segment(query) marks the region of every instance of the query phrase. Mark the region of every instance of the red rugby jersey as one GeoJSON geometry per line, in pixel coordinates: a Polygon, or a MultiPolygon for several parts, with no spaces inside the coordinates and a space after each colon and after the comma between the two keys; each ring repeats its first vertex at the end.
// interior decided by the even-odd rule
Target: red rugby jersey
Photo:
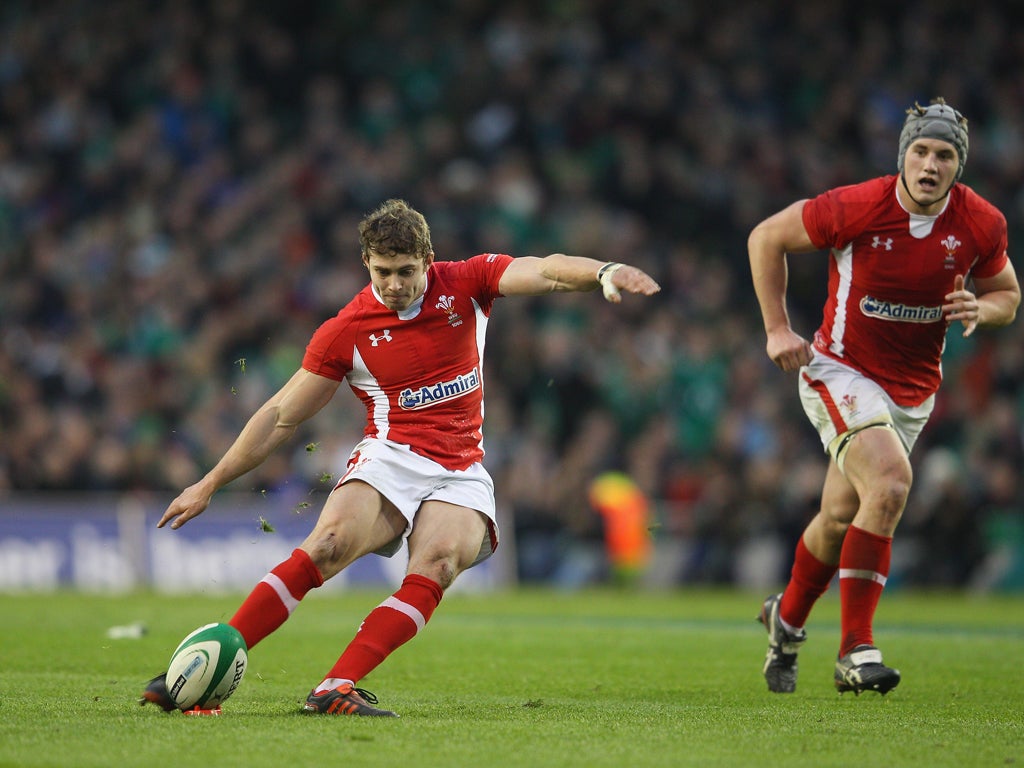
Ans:
{"type": "Polygon", "coordinates": [[[494,300],[499,297],[498,281],[513,258],[503,254],[480,254],[464,261],[435,261],[428,270],[425,294],[407,310],[399,313],[384,306],[369,284],[332,318],[321,325],[309,341],[302,365],[307,371],[340,381],[344,378],[367,409],[367,422],[364,434],[400,443],[452,470],[462,470],[482,459],[483,386],[482,365],[486,327],[494,300]]]}
{"type": "Polygon", "coordinates": [[[917,406],[937,390],[942,378],[941,359],[947,327],[941,312],[944,296],[952,290],[955,275],[992,277],[1007,264],[1007,226],[1003,213],[960,182],[951,189],[945,209],[935,217],[909,214],[897,200],[898,176],[892,175],[830,190],[807,202],[803,210],[803,224],[816,247],[831,249],[827,298],[822,323],[814,338],[815,349],[848,364],[880,384],[898,405],[917,406]]]}

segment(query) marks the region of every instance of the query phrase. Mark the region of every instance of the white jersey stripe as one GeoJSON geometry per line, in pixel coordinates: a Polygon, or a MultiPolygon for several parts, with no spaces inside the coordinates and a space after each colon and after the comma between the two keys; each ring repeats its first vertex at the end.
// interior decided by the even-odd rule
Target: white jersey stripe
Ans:
{"type": "Polygon", "coordinates": [[[347,376],[350,385],[367,394],[373,400],[373,422],[377,431],[377,437],[384,439],[389,438],[390,424],[389,416],[390,406],[388,396],[368,367],[359,352],[358,347],[353,347],[352,369],[347,376]]]}
{"type": "Polygon", "coordinates": [[[261,581],[271,587],[276,593],[290,615],[298,605],[300,601],[293,597],[284,582],[275,573],[268,573],[261,581]]]}
{"type": "Polygon", "coordinates": [[[874,581],[880,584],[884,587],[887,581],[887,577],[877,572],[864,569],[839,569],[839,579],[862,579],[874,581]]]}
{"type": "Polygon", "coordinates": [[[841,250],[835,249],[833,253],[839,277],[839,281],[836,292],[836,308],[829,349],[837,356],[842,357],[845,349],[844,340],[848,311],[848,305],[852,282],[853,263],[852,254],[852,242],[841,250]]]}
{"type": "MultiPolygon", "coordinates": [[[[471,299],[476,321],[476,342],[478,357],[482,364],[484,354],[486,331],[489,318],[487,314],[481,309],[479,302],[474,298],[471,299]]],[[[484,378],[483,365],[481,364],[479,368],[481,391],[483,391],[484,385],[484,378]]],[[[481,396],[480,407],[481,420],[483,420],[485,408],[484,400],[481,396]]],[[[482,434],[481,435],[480,449],[484,450],[482,434]]]]}
{"type": "Polygon", "coordinates": [[[392,595],[381,603],[378,607],[386,607],[400,612],[404,614],[412,620],[416,626],[417,633],[422,630],[426,623],[426,620],[420,611],[411,605],[398,599],[392,595]]]}

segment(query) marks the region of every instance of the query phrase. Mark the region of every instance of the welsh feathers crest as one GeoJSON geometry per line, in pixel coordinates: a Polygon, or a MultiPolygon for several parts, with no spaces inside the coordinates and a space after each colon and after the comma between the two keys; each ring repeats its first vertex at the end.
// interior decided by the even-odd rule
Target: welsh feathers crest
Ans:
{"type": "Polygon", "coordinates": [[[448,321],[450,326],[455,327],[462,323],[461,315],[454,311],[455,296],[441,295],[435,306],[442,311],[448,316],[448,321]]]}
{"type": "Polygon", "coordinates": [[[941,242],[948,255],[953,255],[962,244],[954,235],[947,235],[941,242]]]}

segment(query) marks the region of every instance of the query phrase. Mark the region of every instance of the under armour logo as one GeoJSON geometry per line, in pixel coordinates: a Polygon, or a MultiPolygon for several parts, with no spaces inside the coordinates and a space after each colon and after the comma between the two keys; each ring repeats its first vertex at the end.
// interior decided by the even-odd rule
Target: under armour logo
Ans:
{"type": "Polygon", "coordinates": [[[872,244],[872,248],[884,247],[886,251],[892,251],[893,238],[887,238],[883,240],[878,236],[874,236],[872,244]]]}
{"type": "Polygon", "coordinates": [[[380,336],[373,334],[368,335],[373,347],[377,347],[380,341],[385,341],[389,342],[393,340],[392,339],[389,329],[385,329],[380,336]]]}

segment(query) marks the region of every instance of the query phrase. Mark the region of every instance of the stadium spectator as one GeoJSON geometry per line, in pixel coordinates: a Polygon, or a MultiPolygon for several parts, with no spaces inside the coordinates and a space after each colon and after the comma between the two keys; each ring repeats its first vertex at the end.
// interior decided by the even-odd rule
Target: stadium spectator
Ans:
{"type": "MultiPolygon", "coordinates": [[[[257,411],[217,465],[173,500],[158,523],[176,529],[205,511],[218,489],[258,466],[331,400],[343,379],[366,407],[366,427],[308,538],[256,586],[229,623],[240,632],[249,650],[283,624],[305,595],[367,553],[392,556],[408,543],[408,572],[400,588],[365,617],[351,643],[306,700],[305,712],[342,715],[395,716],[356,684],[426,625],[446,590],[461,572],[490,557],[499,543],[493,481],[483,466],[484,384],[481,367],[487,322],[496,298],[601,289],[609,303],[621,304],[621,291],[650,297],[660,286],[644,272],[632,266],[557,253],[541,258],[484,253],[462,261],[436,261],[428,225],[422,215],[402,200],[389,200],[359,222],[359,243],[371,283],[315,331],[297,373],[257,411]]],[[[149,683],[143,698],[169,711],[176,708],[162,674],[149,683]]]]}
{"type": "MultiPolygon", "coordinates": [[[[1024,238],[1024,114],[1018,79],[1019,44],[1009,7],[933,0],[924,14],[911,5],[785,4],[738,0],[727,15],[713,2],[662,3],[384,3],[108,2],[4,0],[0,14],[0,393],[0,493],[55,491],[171,491],[222,454],[255,406],[280,387],[300,360],[307,330],[363,285],[356,263],[333,260],[363,211],[399,191],[429,216],[438,252],[462,252],[478,241],[509,252],[596,252],[640,265],[665,286],[660,295],[615,319],[595,303],[523,301],[514,319],[497,316],[491,324],[487,369],[492,420],[487,458],[509,521],[548,553],[520,567],[523,579],[561,574],[598,533],[599,518],[583,503],[567,508],[544,487],[581,487],[603,471],[625,470],[654,502],[661,537],[685,555],[657,570],[668,582],[735,582],[742,550],[752,541],[794,546],[809,508],[818,448],[812,434],[783,427],[803,418],[796,395],[767,372],[745,257],[745,234],[780,201],[875,175],[891,165],[891,141],[909,101],[941,89],[983,126],[972,138],[971,184],[1007,213],[1011,243],[1024,238]],[[615,450],[588,455],[577,427],[605,417],[616,422],[615,450]],[[544,329],[556,327],[570,355],[554,367],[544,329]],[[520,453],[527,445],[550,462],[527,467],[520,453]],[[258,300],[274,324],[248,310],[258,300]],[[766,478],[780,485],[770,505],[766,478]]],[[[933,418],[914,451],[915,463],[934,451],[957,450],[979,499],[997,492],[983,466],[988,444],[997,440],[1021,475],[1024,325],[1018,323],[973,345],[949,336],[944,366],[947,381],[977,400],[974,410],[939,391],[933,418]],[[991,418],[997,403],[1012,403],[1013,419],[991,418]]],[[[261,466],[237,490],[316,487],[325,454],[299,451],[261,466]]],[[[821,265],[806,263],[790,271],[790,311],[799,327],[816,323],[822,296],[821,265]]],[[[903,575],[913,583],[947,582],[947,570],[924,561],[903,575]]],[[[785,577],[780,564],[760,570],[762,582],[785,577]]],[[[896,542],[919,550],[916,527],[896,542]]],[[[973,519],[976,533],[988,527],[983,506],[973,519]]],[[[325,439],[305,430],[297,444],[325,439]]]]}
{"type": "Polygon", "coordinates": [[[830,458],[819,510],[798,541],[790,579],[783,592],[766,598],[760,616],[770,636],[764,672],[770,691],[790,693],[796,689],[798,647],[806,640],[805,624],[814,605],[838,572],[841,612],[841,635],[834,679],[839,692],[872,690],[885,694],[900,682],[900,672],[885,665],[873,637],[873,616],[890,572],[893,536],[908,500],[913,474],[909,456],[934,407],[942,375],[941,358],[949,325],[963,325],[962,338],[970,337],[976,329],[1006,326],[1014,320],[1021,297],[1017,277],[1007,254],[1007,221],[998,209],[960,181],[968,156],[968,121],[940,97],[927,106],[912,105],[899,136],[896,174],[833,189],[811,199],[800,199],[757,225],[749,237],[749,259],[767,337],[767,355],[782,371],[798,372],[800,399],[830,458]],[[830,250],[828,292],[822,323],[809,343],[791,324],[786,308],[787,254],[830,250]]]}

